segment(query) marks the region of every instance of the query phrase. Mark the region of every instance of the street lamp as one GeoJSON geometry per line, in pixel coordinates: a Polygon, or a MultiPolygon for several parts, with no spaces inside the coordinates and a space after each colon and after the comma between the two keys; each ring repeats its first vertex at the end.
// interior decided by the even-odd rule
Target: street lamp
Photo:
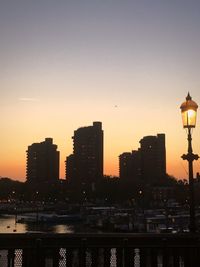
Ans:
{"type": "Polygon", "coordinates": [[[188,161],[189,177],[189,193],[190,219],[190,223],[189,227],[191,232],[195,233],[196,232],[195,213],[195,206],[194,191],[193,166],[193,162],[194,160],[198,160],[199,156],[197,154],[193,154],[192,145],[192,138],[191,131],[192,133],[192,128],[195,128],[196,124],[196,118],[198,105],[192,99],[189,93],[188,94],[186,98],[186,101],[182,103],[180,107],[182,115],[183,127],[183,128],[187,129],[188,139],[187,137],[188,143],[188,153],[182,155],[182,159],[188,161]]]}

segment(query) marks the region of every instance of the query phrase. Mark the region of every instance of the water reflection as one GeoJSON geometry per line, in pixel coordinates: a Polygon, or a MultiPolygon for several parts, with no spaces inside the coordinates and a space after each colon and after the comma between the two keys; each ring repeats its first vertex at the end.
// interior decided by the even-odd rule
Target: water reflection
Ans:
{"type": "Polygon", "coordinates": [[[54,228],[54,232],[57,233],[73,233],[74,231],[72,226],[66,225],[55,225],[54,228]]]}
{"type": "Polygon", "coordinates": [[[2,215],[4,216],[0,216],[0,233],[18,233],[37,232],[42,232],[61,233],[73,233],[74,231],[74,227],[73,225],[61,224],[52,224],[44,223],[40,224],[34,223],[16,223],[16,219],[15,216],[11,215],[2,215]]]}

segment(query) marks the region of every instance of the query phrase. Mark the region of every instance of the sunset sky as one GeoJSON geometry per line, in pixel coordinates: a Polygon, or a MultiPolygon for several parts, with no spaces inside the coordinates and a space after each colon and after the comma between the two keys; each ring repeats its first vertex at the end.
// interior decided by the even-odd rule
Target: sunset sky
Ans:
{"type": "MultiPolygon", "coordinates": [[[[177,178],[187,178],[187,163],[180,158],[182,154],[187,152],[187,137],[181,121],[180,107],[189,90],[194,101],[200,104],[200,1],[196,0],[82,0],[1,0],[0,5],[0,136],[0,176],[25,181],[26,157],[27,146],[35,142],[41,142],[47,137],[52,137],[60,152],[60,177],[64,178],[64,165],[65,157],[72,153],[73,144],[71,138],[78,127],[92,125],[92,121],[102,121],[104,133],[104,173],[108,175],[118,175],[118,156],[123,152],[139,148],[139,140],[147,135],[166,134],[167,172],[177,178]]],[[[194,153],[200,154],[200,115],[193,133],[193,145],[194,153]]],[[[195,173],[200,170],[200,160],[194,164],[195,173]]]]}

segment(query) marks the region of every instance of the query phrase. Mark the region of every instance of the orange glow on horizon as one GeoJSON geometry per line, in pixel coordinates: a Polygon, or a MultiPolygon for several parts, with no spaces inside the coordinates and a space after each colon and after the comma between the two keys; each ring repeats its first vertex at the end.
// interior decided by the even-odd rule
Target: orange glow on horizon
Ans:
{"type": "MultiPolygon", "coordinates": [[[[12,159],[10,158],[5,158],[0,162],[1,177],[8,177],[14,179],[14,180],[25,181],[26,171],[26,155],[24,151],[19,157],[19,154],[13,155],[12,159]]],[[[181,155],[175,155],[175,157],[172,157],[171,160],[167,157],[167,173],[170,175],[174,176],[176,178],[180,179],[184,178],[187,179],[188,175],[187,171],[188,169],[187,162],[186,162],[181,159],[181,155]]],[[[106,175],[117,176],[119,175],[119,163],[118,156],[117,154],[115,158],[107,157],[105,157],[104,164],[104,174],[106,175]]],[[[65,179],[65,157],[64,153],[61,153],[60,158],[60,178],[65,179]]],[[[194,162],[194,178],[196,174],[195,174],[198,170],[198,162],[194,162]]],[[[59,151],[59,146],[58,149],[59,151]]]]}

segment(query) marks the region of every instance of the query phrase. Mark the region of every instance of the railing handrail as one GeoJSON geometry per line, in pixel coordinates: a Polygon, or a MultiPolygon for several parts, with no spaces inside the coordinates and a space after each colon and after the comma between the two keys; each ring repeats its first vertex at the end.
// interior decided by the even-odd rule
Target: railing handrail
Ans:
{"type": "Polygon", "coordinates": [[[27,248],[35,246],[36,240],[40,239],[42,247],[51,247],[49,248],[58,247],[70,247],[72,248],[77,247],[81,247],[83,242],[88,247],[125,247],[136,247],[140,248],[151,247],[177,247],[181,248],[188,247],[200,247],[200,234],[173,234],[165,233],[161,234],[131,233],[81,233],[71,234],[37,233],[18,233],[12,234],[2,233],[0,236],[0,249],[7,248],[22,248],[27,247],[27,248]]]}

